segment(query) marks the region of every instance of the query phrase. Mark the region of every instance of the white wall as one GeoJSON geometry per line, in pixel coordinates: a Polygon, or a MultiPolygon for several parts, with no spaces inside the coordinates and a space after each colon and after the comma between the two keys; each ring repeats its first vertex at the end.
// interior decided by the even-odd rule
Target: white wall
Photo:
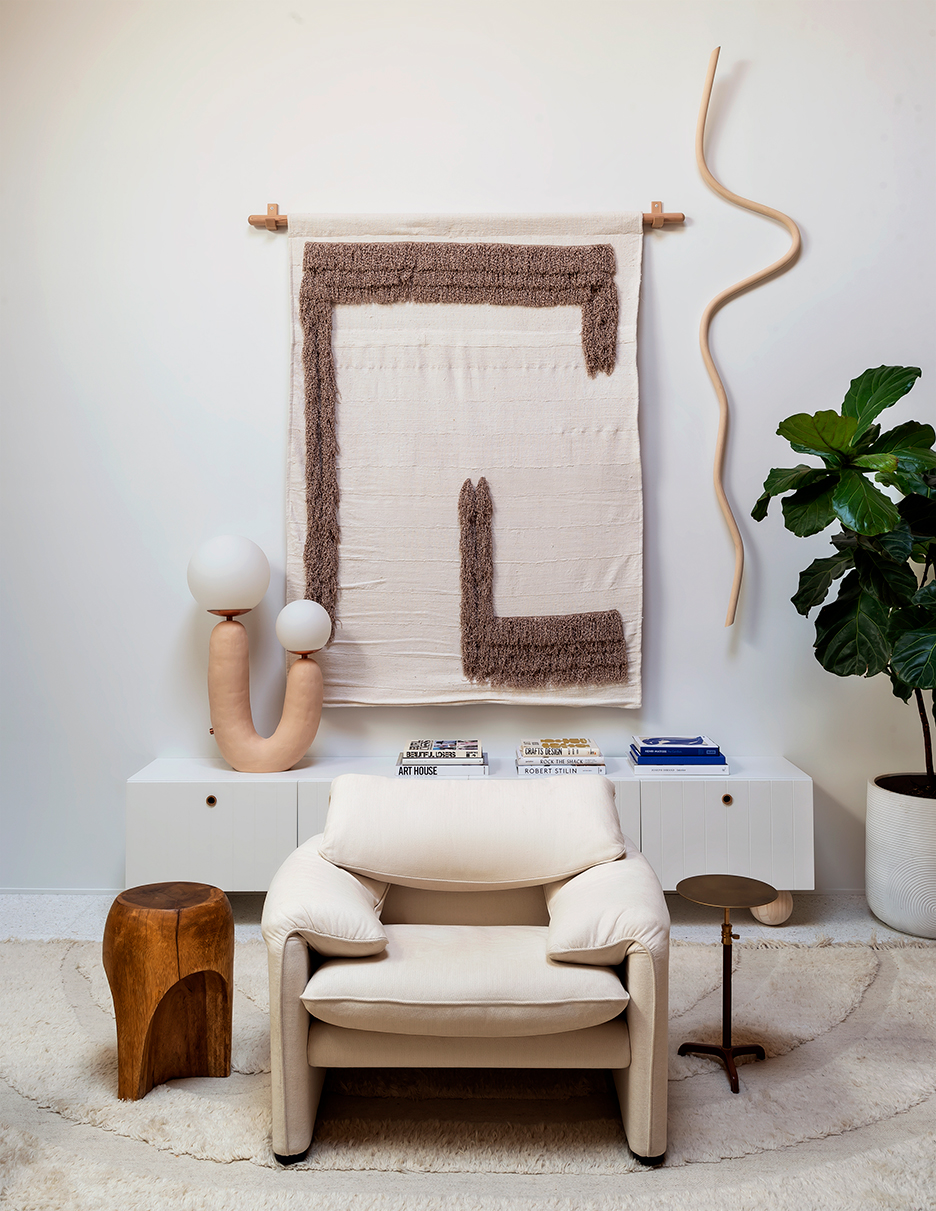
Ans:
{"type": "Polygon", "coordinates": [[[115,889],[123,885],[123,780],[156,756],[212,754],[204,686],[209,620],[188,596],[184,571],[193,548],[219,531],[248,534],[272,557],[274,586],[250,621],[257,726],[274,726],[284,670],[271,625],[282,600],[285,417],[288,351],[285,238],[248,228],[246,217],[273,201],[294,212],[584,211],[647,208],[654,197],[689,216],[686,226],[647,237],[642,302],[640,372],[646,505],[645,704],[642,712],[551,708],[344,709],[328,711],[313,751],[338,754],[394,754],[403,739],[426,731],[481,735],[493,753],[508,754],[522,732],[586,731],[614,754],[632,730],[703,729],[730,753],[782,753],[815,777],[818,886],[826,890],[862,887],[864,786],[870,774],[922,765],[916,712],[893,699],[885,680],[833,679],[812,658],[812,626],[789,605],[799,569],[827,548],[827,539],[796,540],[773,515],[758,527],[747,517],[767,470],[790,456],[774,429],[788,413],[838,406],[852,376],[879,363],[922,365],[925,377],[891,420],[933,417],[933,4],[813,0],[611,0],[344,0],[34,0],[5,5],[4,71],[7,396],[3,464],[5,547],[2,887],[115,889]],[[775,224],[725,203],[703,185],[693,159],[694,128],[708,57],[723,46],[711,115],[708,161],[728,187],[792,214],[803,229],[804,254],[792,272],[731,304],[715,322],[714,345],[734,406],[727,484],[745,535],[748,564],[738,623],[724,629],[733,553],[710,487],[717,407],[697,350],[698,316],[713,294],[782,254],[788,238],[775,224]]]}

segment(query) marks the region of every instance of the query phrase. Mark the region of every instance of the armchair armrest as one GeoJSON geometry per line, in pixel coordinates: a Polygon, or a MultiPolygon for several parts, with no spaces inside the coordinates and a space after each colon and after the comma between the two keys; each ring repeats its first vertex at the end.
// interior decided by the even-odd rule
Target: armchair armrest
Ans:
{"type": "Polygon", "coordinates": [[[323,859],[318,852],[321,835],[304,843],[288,857],[272,880],[264,905],[260,928],[267,946],[270,990],[271,1072],[274,1153],[282,1160],[294,1160],[308,1149],[326,1070],[309,1066],[307,1055],[309,1015],[299,998],[321,956],[363,956],[382,952],[388,941],[377,913],[388,886],[350,873],[323,859]]]}
{"type": "Polygon", "coordinates": [[[548,885],[544,889],[550,920],[547,938],[547,956],[556,961],[613,966],[621,964],[633,946],[643,947],[653,958],[667,959],[670,921],[661,886],[652,868],[631,840],[627,839],[626,857],[595,866],[569,879],[548,885]]]}
{"type": "Polygon", "coordinates": [[[555,961],[615,965],[630,997],[626,1013],[631,1046],[631,1063],[627,1068],[613,1071],[629,1146],[638,1156],[659,1157],[666,1151],[667,1127],[668,967],[670,919],[661,886],[650,864],[630,839],[626,838],[626,857],[591,868],[565,881],[544,887],[550,919],[546,954],[555,961]]]}
{"type": "Polygon", "coordinates": [[[376,954],[387,948],[387,936],[377,914],[389,885],[361,876],[356,876],[321,857],[319,853],[320,834],[306,842],[289,856],[275,875],[265,899],[261,923],[262,934],[270,950],[282,949],[289,935],[298,934],[322,956],[357,957],[376,954]]]}

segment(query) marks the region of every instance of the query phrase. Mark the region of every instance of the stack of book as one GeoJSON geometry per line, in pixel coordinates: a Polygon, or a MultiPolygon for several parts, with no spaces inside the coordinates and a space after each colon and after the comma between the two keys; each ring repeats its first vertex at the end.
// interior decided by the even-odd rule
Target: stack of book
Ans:
{"type": "Polygon", "coordinates": [[[517,748],[516,765],[518,776],[580,775],[585,774],[606,774],[606,766],[600,748],[587,738],[565,738],[557,739],[522,740],[517,748]]]}
{"type": "Polygon", "coordinates": [[[480,740],[413,740],[399,755],[396,764],[396,771],[398,776],[465,778],[488,775],[489,771],[488,756],[482,750],[480,740]]]}
{"type": "Polygon", "coordinates": [[[729,774],[729,766],[718,745],[708,737],[702,735],[688,736],[634,736],[630,740],[629,761],[636,770],[683,777],[690,775],[708,776],[725,775],[729,774]]]}

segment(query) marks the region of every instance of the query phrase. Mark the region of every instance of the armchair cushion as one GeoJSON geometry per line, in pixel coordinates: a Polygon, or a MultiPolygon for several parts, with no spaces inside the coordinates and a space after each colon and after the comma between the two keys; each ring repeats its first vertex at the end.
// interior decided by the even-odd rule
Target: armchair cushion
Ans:
{"type": "Polygon", "coordinates": [[[309,840],[292,853],[274,877],[264,904],[262,930],[268,946],[281,948],[289,934],[298,934],[321,955],[351,957],[373,955],[385,949],[388,939],[377,913],[387,892],[387,884],[359,877],[328,862],[317,852],[322,839],[320,835],[309,840]]]}
{"type": "Polygon", "coordinates": [[[665,957],[668,944],[670,921],[660,884],[651,868],[632,842],[628,841],[628,856],[589,869],[567,880],[554,883],[544,888],[550,920],[546,952],[551,960],[579,964],[616,965],[622,963],[628,950],[637,945],[644,947],[655,957],[665,957]]]}
{"type": "Polygon", "coordinates": [[[625,851],[616,810],[613,784],[604,777],[537,780],[486,780],[481,795],[473,780],[418,781],[348,774],[334,780],[321,853],[331,863],[377,880],[430,890],[479,891],[529,886],[562,880],[598,863],[613,861],[625,851]]]}
{"type": "Polygon", "coordinates": [[[624,1010],[629,998],[616,973],[602,966],[579,967],[551,962],[546,957],[546,927],[536,926],[480,926],[386,925],[389,943],[385,951],[370,958],[326,960],[313,975],[300,999],[314,1017],[332,1025],[373,1032],[427,1036],[511,1037],[550,1034],[578,1030],[612,1020],[624,1010]]]}

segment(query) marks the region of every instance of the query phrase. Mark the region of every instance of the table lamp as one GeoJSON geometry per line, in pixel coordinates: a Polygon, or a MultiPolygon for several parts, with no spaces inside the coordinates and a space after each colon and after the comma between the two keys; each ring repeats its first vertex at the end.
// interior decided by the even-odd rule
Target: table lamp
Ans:
{"type": "Polygon", "coordinates": [[[254,543],[245,537],[222,535],[208,541],[196,550],[188,566],[188,585],[194,597],[206,610],[223,618],[212,630],[209,647],[208,691],[212,732],[224,758],[234,769],[243,772],[276,772],[290,769],[310,747],[319,726],[323,696],[323,680],[320,666],[309,656],[324,647],[331,635],[332,623],[327,611],[317,603],[301,599],[288,604],[279,614],[276,625],[277,638],[289,652],[299,656],[288,672],[282,718],[273,735],[264,739],[254,729],[249,696],[249,652],[246,628],[234,618],[253,609],[263,598],[271,576],[265,553],[254,543]]]}

